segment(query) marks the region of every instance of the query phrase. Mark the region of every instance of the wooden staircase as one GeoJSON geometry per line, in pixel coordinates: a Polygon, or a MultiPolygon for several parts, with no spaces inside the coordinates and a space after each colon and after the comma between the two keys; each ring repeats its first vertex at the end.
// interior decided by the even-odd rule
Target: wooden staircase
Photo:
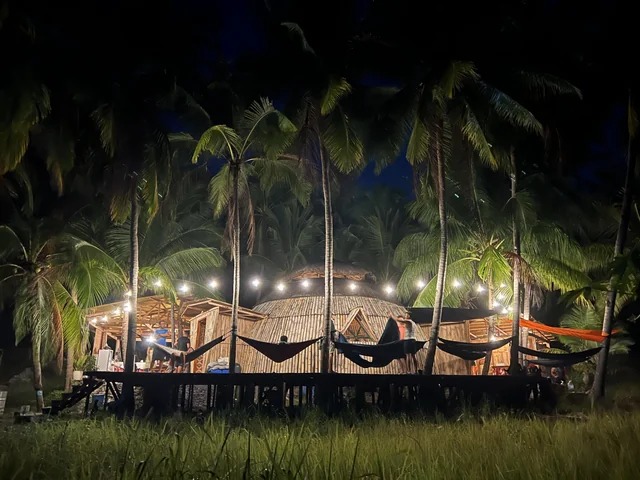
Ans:
{"type": "Polygon", "coordinates": [[[51,404],[50,413],[52,415],[56,415],[61,411],[75,405],[83,399],[87,399],[94,391],[102,386],[105,382],[89,377],[84,377],[82,385],[74,385],[71,392],[65,393],[62,396],[61,400],[52,400],[51,404]]]}

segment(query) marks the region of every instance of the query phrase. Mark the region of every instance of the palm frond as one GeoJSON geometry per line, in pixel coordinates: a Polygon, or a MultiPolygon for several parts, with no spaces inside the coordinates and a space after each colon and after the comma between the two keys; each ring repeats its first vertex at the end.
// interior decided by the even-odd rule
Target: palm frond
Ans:
{"type": "Polygon", "coordinates": [[[352,90],[351,86],[345,78],[338,78],[332,77],[329,81],[326,91],[324,93],[321,101],[320,110],[321,115],[325,116],[333,112],[343,98],[350,94],[352,90]]]}
{"type": "Polygon", "coordinates": [[[194,150],[192,157],[192,163],[197,163],[198,159],[203,152],[208,152],[215,157],[222,157],[234,162],[238,160],[238,156],[242,146],[242,141],[233,128],[223,125],[215,125],[204,132],[198,142],[194,150]]]}
{"type": "Polygon", "coordinates": [[[338,107],[331,115],[327,126],[322,133],[323,142],[331,161],[341,173],[349,173],[358,168],[363,164],[364,159],[362,143],[354,131],[346,114],[338,107]]]}
{"type": "Polygon", "coordinates": [[[482,82],[479,81],[480,89],[484,94],[498,116],[512,125],[539,135],[543,135],[543,129],[541,124],[535,117],[531,111],[503,92],[482,82]]]}

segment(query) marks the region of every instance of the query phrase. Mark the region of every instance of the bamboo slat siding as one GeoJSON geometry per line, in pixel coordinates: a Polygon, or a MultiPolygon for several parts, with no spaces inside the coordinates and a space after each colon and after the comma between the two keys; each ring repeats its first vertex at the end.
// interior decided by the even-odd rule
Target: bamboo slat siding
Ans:
{"type": "MultiPolygon", "coordinates": [[[[323,304],[323,296],[309,296],[267,301],[256,306],[253,310],[266,315],[266,319],[255,323],[254,327],[247,336],[263,341],[277,343],[284,334],[292,343],[322,336],[324,331],[322,314],[323,304]]],[[[382,333],[390,316],[407,316],[407,312],[403,307],[381,299],[354,295],[352,296],[335,296],[333,307],[335,327],[341,331],[357,310],[361,309],[367,323],[377,340],[382,333]]],[[[245,355],[239,357],[244,372],[261,373],[314,373],[320,371],[320,342],[308,348],[295,357],[278,365],[253,349],[245,350],[245,355]]],[[[393,361],[388,367],[364,369],[347,360],[340,353],[332,352],[332,365],[335,372],[342,373],[401,373],[399,362],[393,361]]],[[[418,339],[424,340],[419,328],[417,334],[418,339]]],[[[239,346],[244,343],[240,341],[239,346]]]]}

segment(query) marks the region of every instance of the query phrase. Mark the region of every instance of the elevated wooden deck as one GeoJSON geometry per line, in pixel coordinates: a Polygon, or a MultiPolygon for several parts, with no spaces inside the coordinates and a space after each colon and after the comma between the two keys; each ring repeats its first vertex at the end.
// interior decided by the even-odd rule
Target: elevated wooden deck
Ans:
{"type": "MultiPolygon", "coordinates": [[[[451,413],[462,407],[488,406],[515,409],[532,409],[547,410],[555,405],[555,394],[548,379],[523,376],[411,375],[323,374],[274,373],[256,374],[149,373],[88,372],[85,378],[87,382],[104,381],[106,385],[104,408],[120,400],[120,385],[126,381],[142,389],[142,397],[137,406],[139,413],[169,413],[176,410],[209,412],[236,409],[246,409],[295,416],[311,408],[319,408],[330,414],[350,409],[358,412],[372,408],[384,412],[398,412],[451,413]]],[[[92,408],[87,397],[86,408],[92,408]]]]}

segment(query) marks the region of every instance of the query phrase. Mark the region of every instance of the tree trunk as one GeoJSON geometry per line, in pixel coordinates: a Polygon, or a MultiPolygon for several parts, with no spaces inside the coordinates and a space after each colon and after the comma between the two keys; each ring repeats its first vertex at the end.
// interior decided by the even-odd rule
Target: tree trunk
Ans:
{"type": "Polygon", "coordinates": [[[233,277],[232,310],[230,347],[229,360],[229,371],[235,374],[237,342],[238,319],[239,303],[240,277],[240,223],[239,200],[239,162],[232,165],[232,201],[231,205],[232,211],[232,231],[231,235],[232,245],[233,277]]]}
{"type": "Polygon", "coordinates": [[[334,264],[333,261],[333,218],[331,198],[330,169],[328,160],[325,155],[322,143],[318,134],[319,146],[319,153],[321,165],[324,212],[325,239],[324,266],[324,298],[323,311],[324,333],[321,356],[321,373],[330,373],[330,355],[332,327],[333,279],[334,264]]]}
{"type": "Polygon", "coordinates": [[[72,387],[73,374],[74,368],[74,352],[73,348],[69,345],[67,345],[66,363],[65,378],[65,386],[64,388],[65,392],[70,392],[72,387]]]}
{"type": "MultiPolygon", "coordinates": [[[[492,315],[487,319],[488,323],[487,334],[487,341],[491,341],[492,337],[495,333],[495,322],[496,316],[492,315]]],[[[487,308],[492,311],[493,308],[494,297],[493,290],[493,285],[490,279],[488,283],[487,294],[487,308]]],[[[490,350],[486,353],[482,371],[482,375],[487,375],[490,373],[490,369],[492,358],[492,351],[490,350]]]]}
{"type": "MultiPolygon", "coordinates": [[[[171,304],[170,313],[171,337],[172,347],[172,348],[176,348],[176,332],[175,311],[175,307],[173,303],[171,304]]],[[[181,336],[180,333],[179,336],[181,336]]]]}
{"type": "MultiPolygon", "coordinates": [[[[123,339],[122,346],[124,350],[124,372],[131,373],[135,371],[135,357],[137,330],[137,305],[138,285],[139,263],[139,241],[138,237],[139,215],[139,206],[137,196],[137,176],[134,172],[132,180],[131,195],[130,201],[131,205],[130,232],[130,261],[129,282],[130,295],[128,299],[130,310],[128,313],[125,332],[127,337],[123,339]]],[[[133,387],[133,383],[127,382],[123,384],[123,403],[126,413],[132,414],[135,408],[135,403],[133,387]]]]}
{"type": "MultiPolygon", "coordinates": [[[[523,316],[524,320],[530,320],[531,316],[532,288],[532,282],[526,281],[524,285],[523,316]]],[[[522,328],[522,345],[527,348],[529,348],[529,328],[522,328]]],[[[524,355],[520,353],[520,361],[524,361],[524,355]]]]}
{"type": "MultiPolygon", "coordinates": [[[[619,279],[617,275],[611,275],[603,318],[602,333],[604,340],[598,358],[592,393],[592,403],[601,400],[605,395],[605,384],[608,359],[611,342],[611,337],[617,292],[616,286],[619,279]]],[[[614,259],[622,255],[629,227],[631,208],[633,197],[633,185],[637,155],[637,143],[635,137],[635,133],[630,120],[629,125],[628,156],[621,215],[614,251],[614,259]]],[[[629,92],[629,118],[633,107],[631,92],[629,92]]]]}
{"type": "Polygon", "coordinates": [[[435,140],[435,147],[437,170],[437,186],[439,217],[440,231],[440,249],[435,298],[432,321],[427,352],[425,363],[424,374],[429,375],[433,374],[433,368],[435,361],[436,350],[441,319],[446,277],[448,248],[446,207],[445,200],[445,163],[440,144],[440,132],[437,132],[435,140]]]}
{"type": "Polygon", "coordinates": [[[521,274],[520,251],[520,234],[519,225],[516,208],[517,180],[517,168],[513,146],[510,153],[511,159],[511,201],[514,202],[513,209],[512,225],[514,257],[513,272],[513,313],[512,336],[510,355],[510,364],[509,371],[512,375],[517,373],[519,369],[518,356],[519,351],[520,317],[520,280],[521,274]]]}
{"type": "Polygon", "coordinates": [[[37,337],[32,336],[32,352],[33,374],[33,382],[36,399],[36,408],[38,412],[41,412],[44,406],[43,391],[42,376],[41,353],[41,339],[37,337]]]}

